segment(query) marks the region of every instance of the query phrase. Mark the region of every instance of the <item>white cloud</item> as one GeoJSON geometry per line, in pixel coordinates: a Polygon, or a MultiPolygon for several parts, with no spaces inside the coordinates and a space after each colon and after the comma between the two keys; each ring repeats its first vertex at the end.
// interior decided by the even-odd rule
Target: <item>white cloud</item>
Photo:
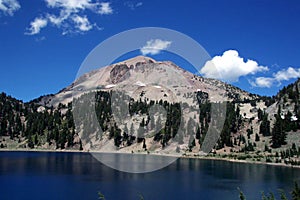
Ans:
{"type": "Polygon", "coordinates": [[[112,14],[113,12],[113,10],[110,4],[110,2],[101,2],[90,0],[45,0],[47,4],[48,7],[55,8],[59,8],[63,10],[68,11],[68,13],[72,13],[73,12],[78,13],[79,11],[90,10],[97,13],[102,14],[112,14]]]}
{"type": "Polygon", "coordinates": [[[18,1],[16,0],[0,0],[0,11],[1,11],[6,15],[8,15],[13,16],[15,12],[21,8],[21,7],[18,1]]]}
{"type": "Polygon", "coordinates": [[[143,46],[140,50],[143,55],[148,55],[146,54],[154,55],[159,54],[162,50],[166,50],[171,44],[173,42],[169,41],[166,41],[159,39],[152,40],[154,39],[147,41],[145,46],[143,46]]]}
{"type": "Polygon", "coordinates": [[[257,62],[249,59],[248,58],[245,62],[244,58],[240,57],[238,52],[235,50],[229,50],[224,52],[222,56],[216,56],[211,60],[206,62],[205,66],[200,70],[200,72],[204,77],[220,79],[227,81],[232,81],[230,82],[238,81],[239,77],[257,73],[258,72],[267,71],[269,67],[259,65],[257,62]]]}
{"type": "Polygon", "coordinates": [[[68,9],[82,9],[90,5],[90,1],[82,0],[45,0],[47,4],[47,6],[52,7],[60,7],[68,9]]]}
{"type": "Polygon", "coordinates": [[[253,81],[249,81],[250,84],[255,87],[265,87],[270,88],[273,84],[274,80],[273,78],[263,77],[257,77],[253,83],[253,81]]]}
{"type": "Polygon", "coordinates": [[[103,15],[108,14],[112,14],[113,12],[113,11],[112,7],[111,7],[109,2],[104,2],[106,3],[100,3],[100,8],[98,12],[103,15]]]}
{"type": "MultiPolygon", "coordinates": [[[[75,33],[83,33],[89,31],[95,27],[100,30],[96,23],[91,24],[88,16],[87,15],[87,11],[97,14],[105,15],[113,13],[113,10],[109,2],[100,2],[97,0],[45,0],[47,7],[52,10],[56,12],[58,10],[60,14],[54,14],[51,12],[46,12],[44,15],[44,19],[50,24],[58,28],[62,29],[62,34],[75,33]]],[[[34,33],[38,34],[39,32],[34,33]]]]}
{"type": "Polygon", "coordinates": [[[250,84],[255,87],[265,87],[270,88],[274,83],[278,83],[279,86],[281,83],[281,81],[286,81],[300,77],[300,68],[296,69],[292,67],[287,68],[289,69],[284,69],[274,73],[272,77],[258,77],[253,81],[249,81],[250,84]]]}
{"type": "MultiPolygon", "coordinates": [[[[259,65],[256,61],[248,59],[246,60],[238,55],[240,54],[235,50],[229,50],[224,52],[222,56],[216,56],[209,61],[206,62],[204,67],[199,71],[204,77],[220,79],[227,81],[238,81],[239,77],[243,76],[252,75],[256,74],[258,72],[262,72],[270,70],[267,66],[263,66],[259,65]]],[[[259,77],[253,78],[247,81],[254,87],[261,87],[270,88],[275,84],[280,85],[282,81],[286,81],[300,77],[300,68],[288,67],[290,68],[280,70],[280,71],[273,73],[271,77],[259,77]]]]}
{"type": "Polygon", "coordinates": [[[93,27],[90,23],[87,17],[85,16],[82,17],[77,15],[73,17],[73,21],[75,22],[76,26],[80,31],[85,31],[83,32],[91,30],[93,27]]]}
{"type": "Polygon", "coordinates": [[[288,68],[288,69],[279,71],[276,73],[274,75],[275,80],[279,82],[282,81],[286,81],[291,79],[300,77],[300,69],[295,69],[291,67],[288,68]]]}
{"type": "Polygon", "coordinates": [[[28,32],[27,32],[24,34],[31,35],[38,34],[42,28],[46,27],[48,23],[48,21],[46,19],[42,18],[35,18],[34,21],[33,20],[30,24],[30,28],[28,28],[28,32]]]}
{"type": "Polygon", "coordinates": [[[47,19],[54,25],[58,27],[60,27],[62,23],[70,17],[70,14],[63,12],[61,12],[59,16],[56,16],[51,14],[47,14],[47,19]]]}

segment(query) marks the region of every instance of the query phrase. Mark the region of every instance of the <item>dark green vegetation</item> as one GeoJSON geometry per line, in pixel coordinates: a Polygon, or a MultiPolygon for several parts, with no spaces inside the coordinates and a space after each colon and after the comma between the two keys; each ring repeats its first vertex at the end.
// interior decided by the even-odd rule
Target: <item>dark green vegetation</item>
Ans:
{"type": "MultiPolygon", "coordinates": [[[[290,200],[300,200],[300,187],[299,187],[297,182],[295,182],[294,187],[290,193],[292,198],[290,200]]],[[[276,199],[273,192],[271,192],[268,194],[266,195],[263,191],[261,196],[262,200],[276,200],[276,199]]],[[[289,200],[287,197],[286,193],[282,190],[279,190],[280,198],[282,200],[289,200]]],[[[239,194],[239,199],[241,200],[245,200],[247,199],[243,192],[238,188],[239,194]]],[[[106,199],[104,194],[100,192],[98,192],[98,199],[104,200],[106,199]]],[[[144,200],[144,197],[140,194],[138,196],[140,200],[144,200]]]]}
{"type": "MultiPolygon", "coordinates": [[[[300,200],[300,188],[297,182],[295,182],[293,190],[291,192],[291,200],[300,200]]],[[[273,192],[271,192],[268,194],[266,195],[263,191],[262,194],[262,200],[276,200],[276,199],[273,192]]],[[[284,191],[283,190],[279,190],[280,198],[282,200],[288,200],[288,199],[284,191]]],[[[238,187],[239,192],[239,196],[240,200],[246,200],[246,197],[240,189],[238,187]]]]}
{"type": "MultiPolygon", "coordinates": [[[[113,139],[116,147],[124,146],[129,146],[135,142],[135,141],[139,143],[143,142],[144,149],[146,149],[144,131],[145,133],[145,126],[149,126],[150,129],[160,126],[160,117],[156,121],[149,113],[149,108],[154,105],[162,106],[167,112],[165,126],[160,128],[162,129],[153,135],[153,140],[160,143],[164,147],[171,138],[175,138],[180,125],[181,115],[180,104],[178,103],[171,104],[166,101],[147,101],[140,98],[138,101],[128,98],[128,105],[122,106],[116,105],[112,105],[111,100],[111,94],[107,92],[99,92],[86,94],[75,100],[76,109],[73,110],[78,118],[78,121],[83,122],[85,128],[83,130],[83,138],[96,131],[97,132],[96,139],[103,137],[103,132],[108,131],[109,133],[109,139],[113,139]],[[145,116],[142,120],[137,130],[134,129],[133,126],[129,127],[125,126],[123,131],[118,127],[112,114],[111,106],[112,106],[119,111],[115,114],[121,113],[119,110],[128,107],[130,116],[136,115],[145,116]],[[96,110],[97,120],[102,130],[103,131],[96,130],[93,125],[87,124],[92,122],[91,116],[89,110],[93,110],[95,105],[96,110]],[[95,97],[95,103],[91,102],[91,95],[95,97]]],[[[183,143],[182,138],[177,136],[179,143],[183,143]]],[[[124,94],[116,94],[120,96],[124,94]]],[[[114,102],[112,103],[118,104],[118,102],[114,102]]]]}
{"type": "MultiPolygon", "coordinates": [[[[44,110],[39,110],[39,106],[34,103],[24,103],[4,94],[6,93],[0,93],[0,136],[9,136],[11,140],[15,140],[19,143],[17,147],[26,148],[32,148],[43,145],[47,143],[61,149],[72,147],[75,145],[74,140],[75,131],[72,112],[72,108],[71,104],[65,105],[61,104],[56,108],[51,107],[44,110]]],[[[5,141],[1,141],[1,148],[7,147],[5,141]]],[[[80,141],[78,141],[76,145],[80,146],[80,141]]]]}

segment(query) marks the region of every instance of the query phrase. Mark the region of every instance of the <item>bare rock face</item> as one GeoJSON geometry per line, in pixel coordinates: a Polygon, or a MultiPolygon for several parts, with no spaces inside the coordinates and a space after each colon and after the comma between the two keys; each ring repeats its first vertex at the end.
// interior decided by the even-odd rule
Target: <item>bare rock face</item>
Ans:
{"type": "Polygon", "coordinates": [[[46,96],[36,100],[37,104],[44,106],[44,105],[57,107],[59,103],[66,104],[72,101],[73,97],[79,98],[78,97],[90,90],[110,90],[118,88],[127,92],[139,98],[138,92],[145,91],[145,96],[150,99],[160,100],[160,99],[173,101],[172,100],[175,95],[178,100],[179,101],[191,103],[194,101],[192,97],[195,91],[201,91],[206,92],[200,97],[203,101],[207,98],[204,94],[206,93],[210,96],[210,101],[216,102],[226,100],[230,101],[234,100],[253,99],[257,96],[249,94],[249,93],[238,88],[218,80],[201,77],[191,73],[181,68],[175,64],[169,61],[156,61],[150,57],[138,56],[133,58],[98,69],[84,74],[68,86],[54,95],[46,96]],[[157,91],[158,88],[163,90],[164,85],[172,88],[172,92],[165,89],[165,92],[157,91]]]}
{"type": "Polygon", "coordinates": [[[130,69],[129,68],[126,64],[118,64],[113,67],[113,68],[110,72],[110,77],[111,83],[115,84],[120,82],[124,80],[129,77],[129,73],[128,73],[130,69]]]}

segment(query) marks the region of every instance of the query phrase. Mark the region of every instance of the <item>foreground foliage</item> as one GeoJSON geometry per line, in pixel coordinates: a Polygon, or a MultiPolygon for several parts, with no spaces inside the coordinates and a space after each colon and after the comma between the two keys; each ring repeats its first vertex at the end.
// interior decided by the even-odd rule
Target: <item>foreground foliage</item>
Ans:
{"type": "MultiPolygon", "coordinates": [[[[290,200],[300,200],[300,189],[297,182],[295,182],[293,190],[291,192],[292,199],[290,200]]],[[[271,192],[268,194],[266,195],[263,191],[262,194],[262,200],[276,200],[276,199],[273,192],[271,192]]],[[[284,191],[283,190],[279,190],[280,198],[282,200],[288,200],[288,199],[284,191]]],[[[240,200],[246,200],[246,197],[242,191],[238,188],[239,192],[239,196],[240,200]]]]}
{"type": "MultiPolygon", "coordinates": [[[[292,198],[290,200],[300,200],[300,188],[297,182],[295,182],[293,190],[292,189],[291,194],[292,198]]],[[[276,199],[273,192],[271,192],[268,194],[266,195],[263,191],[261,195],[262,199],[263,200],[276,200],[276,199]]],[[[279,190],[280,198],[280,200],[289,200],[283,190],[279,190]]],[[[242,191],[238,187],[239,195],[239,199],[242,200],[246,200],[246,197],[242,191]]],[[[98,193],[98,199],[104,200],[106,199],[103,193],[99,192],[98,193]]],[[[143,195],[139,194],[139,196],[138,194],[139,200],[144,200],[144,199],[143,195]]]]}

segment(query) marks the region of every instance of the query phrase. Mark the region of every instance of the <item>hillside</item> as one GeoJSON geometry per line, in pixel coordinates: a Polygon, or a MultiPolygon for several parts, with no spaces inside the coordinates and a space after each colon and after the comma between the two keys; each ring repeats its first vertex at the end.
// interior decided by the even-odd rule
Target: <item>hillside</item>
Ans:
{"type": "Polygon", "coordinates": [[[231,85],[217,80],[204,78],[193,74],[168,61],[159,62],[147,57],[140,56],[122,62],[107,66],[83,75],[74,82],[56,94],[41,97],[26,104],[2,93],[0,97],[0,134],[1,148],[12,149],[20,148],[55,149],[69,149],[91,151],[141,152],[183,155],[199,155],[199,152],[208,153],[212,156],[218,156],[236,159],[246,159],[255,161],[282,162],[293,164],[299,164],[300,143],[299,104],[299,80],[283,89],[274,97],[263,97],[249,93],[231,85]]]}

